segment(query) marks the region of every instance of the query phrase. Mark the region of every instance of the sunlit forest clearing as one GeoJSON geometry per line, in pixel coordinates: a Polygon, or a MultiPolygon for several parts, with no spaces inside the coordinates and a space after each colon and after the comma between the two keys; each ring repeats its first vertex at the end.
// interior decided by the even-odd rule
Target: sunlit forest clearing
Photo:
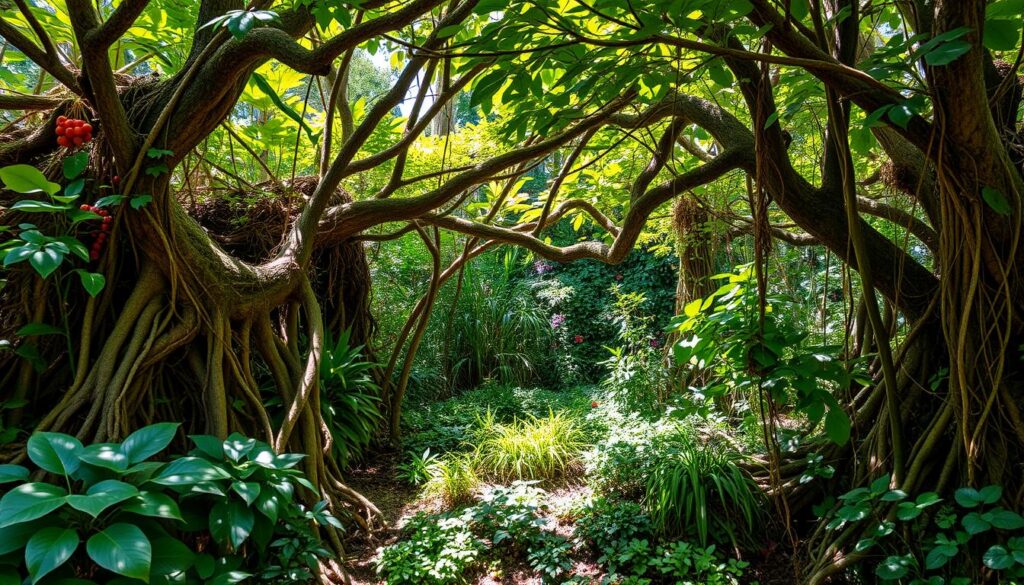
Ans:
{"type": "Polygon", "coordinates": [[[930,585],[1024,584],[1024,42],[1023,0],[76,0],[0,0],[0,585],[265,584],[855,584],[930,585]]]}

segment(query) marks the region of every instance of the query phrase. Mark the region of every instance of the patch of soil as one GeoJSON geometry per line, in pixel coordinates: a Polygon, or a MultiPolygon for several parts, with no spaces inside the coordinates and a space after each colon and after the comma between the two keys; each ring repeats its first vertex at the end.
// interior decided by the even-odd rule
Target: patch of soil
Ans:
{"type": "Polygon", "coordinates": [[[360,493],[377,506],[386,524],[371,533],[359,532],[347,540],[348,567],[353,585],[364,585],[381,583],[376,574],[374,562],[380,548],[394,543],[398,538],[402,528],[413,515],[420,511],[434,512],[436,504],[418,499],[418,489],[396,478],[396,468],[401,456],[395,452],[384,452],[371,455],[372,459],[352,471],[347,479],[347,485],[360,493]]]}

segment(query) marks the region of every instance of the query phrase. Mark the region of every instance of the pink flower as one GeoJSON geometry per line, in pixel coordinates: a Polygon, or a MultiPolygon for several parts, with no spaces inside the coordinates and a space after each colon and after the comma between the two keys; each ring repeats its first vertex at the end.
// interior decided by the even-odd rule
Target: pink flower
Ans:
{"type": "Polygon", "coordinates": [[[560,314],[555,314],[551,316],[550,324],[552,329],[556,329],[564,323],[566,319],[564,315],[560,314]]]}
{"type": "Polygon", "coordinates": [[[616,281],[620,281],[623,279],[623,275],[621,273],[617,273],[614,277],[616,281]]]}

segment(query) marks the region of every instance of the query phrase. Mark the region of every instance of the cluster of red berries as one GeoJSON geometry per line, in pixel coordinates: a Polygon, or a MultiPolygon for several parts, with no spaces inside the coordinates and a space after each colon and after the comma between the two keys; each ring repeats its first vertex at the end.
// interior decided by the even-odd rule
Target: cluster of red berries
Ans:
{"type": "Polygon", "coordinates": [[[113,219],[108,210],[98,207],[84,204],[79,207],[83,211],[90,211],[101,216],[101,222],[98,229],[89,234],[94,238],[90,251],[90,259],[94,261],[98,260],[101,252],[109,236],[109,232],[112,226],[113,219]]]}
{"type": "Polygon", "coordinates": [[[68,148],[77,147],[92,141],[92,125],[81,119],[70,118],[63,116],[58,116],[56,130],[57,138],[57,142],[59,146],[68,148]]]}

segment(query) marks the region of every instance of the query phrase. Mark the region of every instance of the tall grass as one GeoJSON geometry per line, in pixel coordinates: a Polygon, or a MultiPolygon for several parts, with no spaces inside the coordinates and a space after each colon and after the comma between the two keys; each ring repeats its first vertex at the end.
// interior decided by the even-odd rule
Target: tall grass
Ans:
{"type": "Polygon", "coordinates": [[[472,267],[468,268],[448,339],[443,341],[448,353],[443,358],[448,370],[447,374],[452,386],[463,388],[475,387],[488,378],[504,383],[524,385],[539,378],[539,370],[549,355],[552,332],[545,310],[533,300],[532,292],[516,275],[519,265],[518,254],[511,253],[502,257],[502,266],[484,272],[472,267]]]}
{"type": "Polygon", "coordinates": [[[476,464],[482,474],[499,481],[552,479],[565,476],[569,471],[579,466],[579,457],[585,446],[583,430],[574,418],[563,413],[550,413],[545,417],[530,417],[503,424],[496,421],[489,409],[487,414],[480,418],[477,436],[476,464]]]}
{"type": "Polygon", "coordinates": [[[728,539],[734,546],[751,532],[760,514],[760,493],[755,483],[736,463],[736,456],[733,452],[691,442],[685,442],[664,456],[655,466],[647,482],[645,503],[655,527],[662,533],[669,536],[689,536],[695,534],[702,546],[707,546],[710,539],[728,539]],[[738,539],[737,529],[743,530],[738,539]]]}
{"type": "Polygon", "coordinates": [[[447,506],[452,507],[468,502],[472,497],[474,492],[480,486],[481,481],[475,470],[475,461],[472,454],[450,454],[431,463],[428,468],[429,478],[424,487],[424,493],[431,496],[439,497],[447,506]]]}

